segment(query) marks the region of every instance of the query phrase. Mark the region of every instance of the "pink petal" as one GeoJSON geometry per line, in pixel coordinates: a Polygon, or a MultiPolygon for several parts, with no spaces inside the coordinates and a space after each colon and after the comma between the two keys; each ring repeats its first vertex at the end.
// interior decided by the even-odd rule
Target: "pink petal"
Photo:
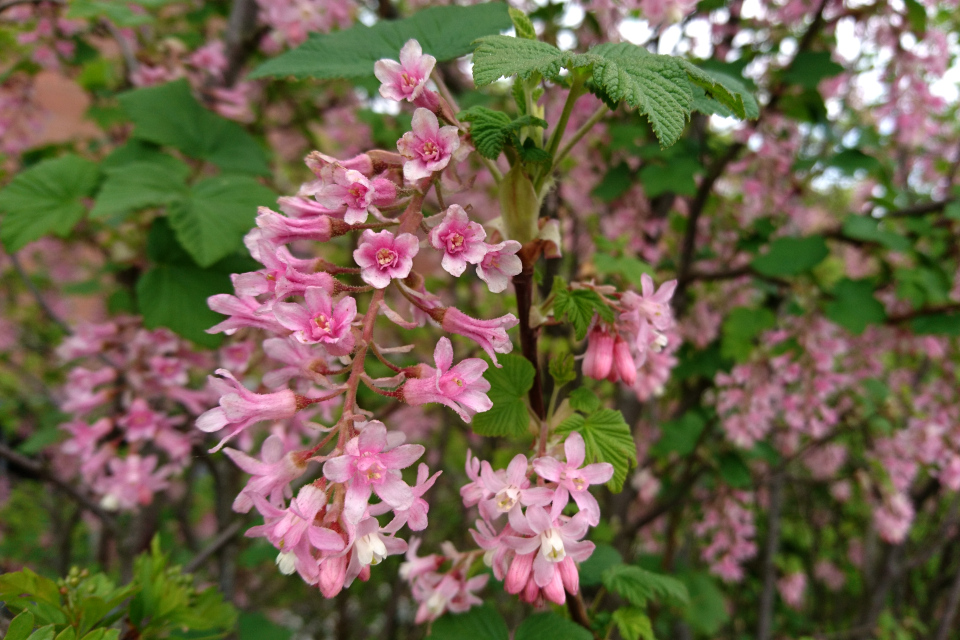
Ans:
{"type": "Polygon", "coordinates": [[[380,454],[379,458],[384,467],[390,469],[403,469],[408,467],[421,457],[426,450],[422,445],[412,444],[398,446],[398,447],[390,451],[380,454]]]}
{"type": "Polygon", "coordinates": [[[442,373],[448,372],[452,365],[454,355],[451,342],[447,337],[441,337],[436,346],[434,356],[438,370],[442,373]]]}
{"type": "Polygon", "coordinates": [[[601,484],[607,482],[613,477],[614,471],[613,465],[609,463],[595,463],[586,466],[579,470],[579,475],[591,485],[596,484],[601,484]]]}
{"type": "Polygon", "coordinates": [[[538,506],[529,506],[526,512],[527,521],[535,533],[540,533],[552,527],[552,520],[544,509],[538,506]]]}
{"type": "Polygon", "coordinates": [[[326,478],[333,482],[347,482],[354,474],[353,460],[351,456],[344,455],[333,458],[325,462],[323,469],[323,473],[326,478]]]}
{"type": "Polygon", "coordinates": [[[537,458],[533,462],[533,467],[536,473],[542,478],[549,481],[558,482],[566,466],[552,457],[537,458]]]}
{"type": "Polygon", "coordinates": [[[534,580],[537,585],[542,588],[546,586],[553,580],[556,569],[555,563],[549,561],[542,553],[538,553],[535,558],[533,564],[533,568],[534,580]]]}
{"type": "Polygon", "coordinates": [[[585,456],[585,446],[583,438],[578,432],[574,431],[567,438],[564,444],[564,449],[566,457],[567,466],[574,469],[578,468],[583,464],[585,456]]]}
{"type": "Polygon", "coordinates": [[[388,475],[384,482],[373,486],[374,490],[381,499],[397,510],[403,510],[408,509],[412,506],[415,499],[411,488],[398,477],[392,475],[388,475]]]}

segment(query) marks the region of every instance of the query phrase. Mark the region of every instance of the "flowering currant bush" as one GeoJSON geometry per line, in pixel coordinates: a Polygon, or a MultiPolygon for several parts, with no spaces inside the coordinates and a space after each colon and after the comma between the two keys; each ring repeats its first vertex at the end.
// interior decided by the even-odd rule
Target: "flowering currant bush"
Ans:
{"type": "Polygon", "coordinates": [[[860,3],[842,0],[442,3],[336,0],[0,0],[0,470],[0,596],[17,618],[0,616],[4,637],[122,638],[228,634],[236,604],[238,637],[531,638],[949,638],[960,632],[958,343],[960,329],[958,7],[955,0],[860,3]]]}

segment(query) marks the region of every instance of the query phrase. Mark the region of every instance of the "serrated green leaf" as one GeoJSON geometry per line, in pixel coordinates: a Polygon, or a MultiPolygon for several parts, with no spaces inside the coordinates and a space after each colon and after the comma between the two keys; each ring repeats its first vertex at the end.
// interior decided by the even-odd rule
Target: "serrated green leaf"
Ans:
{"type": "Polygon", "coordinates": [[[217,347],[222,340],[222,336],[204,333],[207,329],[221,321],[222,317],[207,307],[206,300],[210,295],[231,292],[231,282],[227,273],[192,266],[161,264],[151,268],[137,281],[136,292],[145,327],[152,329],[161,326],[167,327],[182,336],[204,346],[217,347]]]}
{"type": "Polygon", "coordinates": [[[594,266],[598,273],[605,275],[619,275],[628,283],[639,289],[642,285],[642,276],[646,274],[652,276],[654,271],[651,265],[635,257],[627,255],[617,257],[604,253],[595,253],[594,258],[594,266]]]}
{"type": "Polygon", "coordinates": [[[724,594],[713,579],[707,573],[682,573],[677,577],[686,585],[690,598],[690,605],[684,609],[683,614],[684,619],[695,631],[708,637],[715,637],[719,630],[729,619],[724,594]]]}
{"type": "Polygon", "coordinates": [[[97,195],[94,207],[91,212],[91,218],[104,218],[122,214],[127,214],[145,208],[162,206],[180,202],[187,194],[186,180],[190,173],[190,168],[179,160],[168,155],[161,154],[151,161],[139,161],[107,170],[106,178],[97,195]]]}
{"type": "Polygon", "coordinates": [[[517,628],[514,635],[514,640],[593,640],[593,634],[583,627],[553,612],[530,614],[517,628]]]}
{"type": "Polygon", "coordinates": [[[652,572],[633,565],[614,565],[603,572],[602,578],[605,588],[620,595],[634,606],[643,608],[650,600],[682,605],[689,603],[689,595],[685,586],[681,581],[673,577],[652,572]]]}
{"type": "Polygon", "coordinates": [[[91,194],[97,185],[100,172],[95,164],[76,155],[69,154],[58,158],[45,160],[18,174],[0,193],[0,237],[6,249],[11,252],[17,251],[29,243],[51,233],[64,238],[86,214],[86,207],[82,200],[91,194]]]}
{"type": "Polygon", "coordinates": [[[276,198],[275,194],[254,179],[242,176],[219,176],[200,180],[190,188],[188,196],[170,207],[168,218],[180,243],[190,254],[199,266],[207,267],[242,248],[244,235],[253,227],[258,206],[270,205],[276,198]]]}
{"type": "Polygon", "coordinates": [[[599,409],[600,405],[600,400],[594,392],[585,387],[579,387],[572,392],[569,397],[570,406],[575,410],[585,414],[590,414],[599,409]]]}
{"type": "Polygon", "coordinates": [[[478,38],[473,57],[473,75],[476,86],[481,87],[492,83],[501,78],[516,76],[525,80],[537,74],[547,77],[557,77],[566,60],[566,54],[556,47],[541,41],[497,35],[478,38]]]}
{"type": "Polygon", "coordinates": [[[610,203],[624,195],[631,187],[636,177],[636,173],[625,163],[619,163],[608,170],[605,174],[603,179],[595,186],[591,192],[593,196],[605,203],[610,203]]]}
{"type": "Polygon", "coordinates": [[[752,477],[746,464],[738,454],[733,452],[728,452],[720,456],[719,461],[719,467],[720,475],[726,483],[733,488],[743,489],[752,486],[752,477]]]}
{"type": "Polygon", "coordinates": [[[667,147],[673,144],[680,138],[690,114],[693,96],[687,68],[681,59],[670,56],[652,54],[642,47],[629,43],[606,43],[593,47],[588,53],[596,58],[593,64],[593,80],[603,91],[604,95],[617,102],[623,101],[647,117],[662,147],[667,147]]]}
{"type": "Polygon", "coordinates": [[[833,300],[825,304],[825,315],[832,321],[842,326],[855,335],[861,335],[868,325],[883,323],[887,318],[884,306],[874,297],[874,285],[869,280],[853,280],[844,278],[835,285],[833,292],[833,300]]]}
{"type": "Polygon", "coordinates": [[[128,3],[102,0],[72,0],[66,12],[65,17],[73,19],[91,19],[104,18],[109,20],[119,27],[136,27],[153,22],[153,17],[147,14],[133,12],[128,3]]]}
{"type": "Polygon", "coordinates": [[[12,620],[8,627],[5,640],[26,640],[32,633],[34,626],[34,615],[28,611],[23,611],[12,620]]]}
{"type": "Polygon", "coordinates": [[[239,125],[204,108],[196,101],[188,84],[184,79],[167,84],[130,91],[117,96],[121,106],[135,124],[134,137],[161,145],[171,146],[191,157],[211,162],[223,170],[258,175],[269,175],[270,171],[265,153],[258,143],[239,125]]]}
{"type": "Polygon", "coordinates": [[[250,78],[289,76],[300,78],[310,77],[319,79],[372,77],[375,62],[384,58],[396,60],[403,45],[410,39],[416,39],[424,51],[441,62],[454,59],[470,52],[476,39],[511,28],[511,23],[506,4],[497,1],[470,6],[436,6],[419,11],[409,18],[398,20],[380,21],[370,27],[361,25],[323,35],[315,34],[297,48],[265,62],[250,74],[250,78]]]}
{"type": "Polygon", "coordinates": [[[701,434],[706,426],[706,421],[697,411],[688,411],[678,419],[663,423],[660,428],[661,436],[651,449],[651,454],[660,457],[666,456],[670,453],[676,453],[681,456],[686,456],[693,453],[701,434]]]}
{"type": "Polygon", "coordinates": [[[508,141],[523,127],[528,126],[547,127],[546,121],[536,117],[524,115],[512,120],[505,113],[480,106],[476,106],[458,114],[459,119],[471,123],[470,134],[476,149],[483,156],[493,160],[497,159],[508,141]]]}
{"type": "Polygon", "coordinates": [[[458,614],[446,614],[433,622],[430,640],[509,640],[509,631],[501,615],[491,606],[487,604],[471,608],[467,613],[458,614]]]}
{"type": "Polygon", "coordinates": [[[583,340],[586,336],[588,329],[595,313],[612,325],[614,320],[613,311],[596,292],[590,289],[568,289],[565,282],[560,278],[555,278],[552,293],[554,297],[554,317],[558,319],[565,317],[574,327],[577,340],[583,340]]]}
{"type": "Polygon", "coordinates": [[[691,196],[696,193],[697,187],[695,176],[703,171],[702,165],[694,159],[686,157],[681,157],[664,164],[647,164],[640,170],[638,177],[648,198],[653,198],[665,193],[671,193],[681,196],[691,196]]]}
{"type": "Polygon", "coordinates": [[[564,353],[561,357],[554,357],[549,360],[548,367],[549,372],[556,386],[561,387],[575,380],[577,376],[575,362],[572,354],[568,353],[564,353]]]}
{"type": "Polygon", "coordinates": [[[281,626],[272,621],[260,612],[245,612],[240,612],[238,629],[239,631],[239,640],[288,640],[294,635],[292,630],[281,626]]]}
{"type": "Polygon", "coordinates": [[[617,626],[617,628],[623,640],[655,640],[651,622],[649,618],[643,610],[635,607],[623,607],[616,610],[612,616],[612,620],[617,626]]]}
{"type": "Polygon", "coordinates": [[[741,307],[735,309],[725,318],[721,328],[721,357],[743,362],[748,359],[753,350],[755,341],[762,332],[773,327],[776,323],[776,316],[769,310],[764,308],[756,309],[741,307]]]}
{"type": "Polygon", "coordinates": [[[538,38],[533,24],[527,15],[521,11],[510,7],[508,11],[517,35],[517,37],[534,40],[538,38]]]}
{"type": "Polygon", "coordinates": [[[759,106],[755,98],[744,85],[742,80],[723,73],[712,70],[703,69],[685,60],[680,60],[687,72],[691,82],[704,91],[704,98],[726,110],[726,116],[732,115],[742,119],[755,119],[759,117],[759,106]]]}
{"type": "Polygon", "coordinates": [[[830,254],[823,236],[808,236],[806,237],[784,237],[776,239],[770,244],[769,251],[754,258],[750,263],[752,268],[763,275],[774,277],[785,276],[795,276],[812,269],[830,254]]]}
{"type": "Polygon", "coordinates": [[[485,412],[476,414],[471,424],[473,431],[481,436],[498,436],[521,437],[527,433],[529,422],[529,414],[524,399],[533,385],[535,372],[532,364],[522,356],[511,354],[505,354],[498,357],[501,368],[489,367],[483,376],[491,385],[488,395],[493,404],[492,408],[485,412]]]}
{"type": "Polygon", "coordinates": [[[577,431],[584,438],[587,462],[608,462],[614,466],[614,475],[607,485],[611,491],[618,492],[622,490],[629,468],[637,464],[636,447],[630,428],[624,420],[621,412],[610,409],[602,409],[585,417],[576,414],[563,422],[557,429],[557,434],[564,435],[577,431]]]}

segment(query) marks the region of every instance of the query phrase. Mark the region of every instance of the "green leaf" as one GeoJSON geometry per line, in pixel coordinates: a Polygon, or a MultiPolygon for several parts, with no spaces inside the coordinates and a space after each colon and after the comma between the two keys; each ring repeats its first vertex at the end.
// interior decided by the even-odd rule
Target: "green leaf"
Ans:
{"type": "Polygon", "coordinates": [[[483,436],[501,436],[520,437],[528,433],[529,417],[525,398],[533,384],[535,372],[532,364],[522,356],[511,354],[504,354],[498,358],[502,368],[489,367],[484,376],[491,386],[488,396],[494,405],[490,410],[475,415],[471,424],[474,432],[483,436]]]}
{"type": "Polygon", "coordinates": [[[637,258],[627,255],[617,257],[604,253],[595,253],[594,258],[594,266],[598,273],[605,275],[619,275],[628,283],[639,289],[642,285],[642,276],[645,274],[653,276],[654,271],[651,265],[637,258]]]}
{"type": "Polygon", "coordinates": [[[521,11],[510,7],[508,11],[518,38],[523,38],[533,40],[537,40],[537,35],[533,24],[527,15],[521,11]]]}
{"type": "Polygon", "coordinates": [[[514,635],[514,640],[592,640],[594,636],[589,630],[553,612],[531,614],[519,625],[514,635]]]}
{"type": "Polygon", "coordinates": [[[71,627],[67,627],[55,636],[55,640],[76,640],[76,631],[71,627]]]}
{"type": "Polygon", "coordinates": [[[679,139],[684,129],[691,110],[693,95],[687,67],[679,58],[649,53],[645,48],[629,43],[604,43],[592,48],[588,55],[595,57],[593,68],[593,79],[604,95],[614,102],[622,101],[646,115],[662,147],[668,147],[679,139]]]}
{"type": "Polygon", "coordinates": [[[651,449],[651,454],[659,457],[663,457],[672,452],[685,456],[693,453],[701,434],[706,426],[706,421],[697,411],[688,411],[678,419],[663,423],[661,427],[661,436],[651,449]]]}
{"type": "Polygon", "coordinates": [[[644,192],[650,199],[665,193],[671,193],[681,196],[691,196],[696,194],[697,188],[695,176],[703,171],[702,165],[694,159],[687,157],[681,157],[663,165],[659,164],[647,164],[640,171],[638,177],[644,188],[644,192]]]}
{"type": "Polygon", "coordinates": [[[559,357],[554,357],[549,359],[548,368],[550,374],[553,379],[556,386],[561,387],[575,380],[577,376],[575,362],[572,354],[568,352],[559,357]]]}
{"type": "Polygon", "coordinates": [[[855,215],[849,215],[844,219],[842,230],[844,235],[851,238],[868,242],[878,243],[894,251],[905,252],[911,248],[912,244],[908,238],[898,233],[880,229],[880,221],[867,216],[855,215]]]}
{"type": "Polygon", "coordinates": [[[570,406],[575,410],[585,414],[591,414],[600,408],[600,400],[593,391],[585,387],[579,387],[572,392],[569,397],[570,406]]]}
{"type": "Polygon", "coordinates": [[[416,39],[425,53],[432,55],[440,62],[451,60],[469,53],[473,47],[472,43],[478,38],[509,29],[512,23],[505,4],[497,1],[470,6],[440,6],[427,8],[406,19],[379,21],[371,27],[359,24],[351,28],[323,35],[313,34],[308,41],[297,48],[265,62],[250,74],[250,78],[289,76],[300,78],[310,77],[320,79],[343,78],[360,78],[372,76],[375,62],[384,58],[396,60],[403,45],[410,39],[416,39]]]}
{"type": "Polygon", "coordinates": [[[746,488],[752,486],[752,478],[749,469],[744,461],[737,453],[730,452],[721,455],[719,459],[719,467],[720,475],[729,486],[740,489],[746,488]]]}
{"type": "MultiPolygon", "coordinates": [[[[735,116],[741,119],[755,119],[759,117],[759,107],[753,95],[747,90],[742,81],[723,73],[711,70],[703,69],[685,60],[680,61],[688,74],[690,81],[704,92],[703,100],[708,100],[713,113],[717,113],[726,117],[735,116]]],[[[695,106],[704,106],[705,102],[700,101],[695,106]]]]}
{"type": "Polygon", "coordinates": [[[239,640],[289,640],[293,635],[293,631],[277,624],[268,619],[263,613],[257,612],[241,612],[239,618],[239,640]]]}
{"type": "Polygon", "coordinates": [[[153,22],[153,17],[149,15],[135,12],[130,8],[128,3],[102,0],[72,0],[66,12],[65,17],[73,19],[91,19],[104,18],[112,22],[119,27],[136,27],[153,22]]]}
{"type": "Polygon", "coordinates": [[[69,154],[58,158],[45,160],[16,175],[10,183],[0,191],[0,210],[3,214],[0,224],[0,238],[7,251],[14,252],[51,232],[64,238],[84,216],[87,210],[82,200],[93,192],[99,178],[99,172],[95,164],[76,155],[69,154]]]}
{"type": "Polygon", "coordinates": [[[227,273],[187,266],[162,264],[152,267],[137,282],[136,291],[145,326],[150,329],[164,326],[202,346],[217,347],[222,340],[222,336],[206,334],[205,330],[222,320],[221,316],[207,307],[206,301],[209,296],[230,291],[230,279],[227,273]]]}
{"type": "Polygon", "coordinates": [[[250,177],[225,175],[200,180],[190,188],[187,198],[170,207],[169,220],[180,243],[190,254],[199,266],[206,267],[242,248],[244,235],[253,227],[258,205],[268,206],[277,198],[273,192],[250,177]]]}
{"type": "Polygon", "coordinates": [[[612,309],[607,305],[596,291],[589,289],[567,289],[565,281],[557,276],[554,280],[552,293],[554,297],[554,317],[559,320],[565,316],[574,327],[577,340],[583,340],[586,336],[589,327],[595,313],[609,323],[613,324],[614,318],[612,309]]]}
{"type": "Polygon", "coordinates": [[[54,640],[56,632],[56,627],[53,623],[39,628],[28,637],[28,640],[54,640]]]}
{"type": "Polygon", "coordinates": [[[842,326],[855,335],[861,335],[869,324],[882,324],[887,318],[884,306],[874,297],[874,285],[868,280],[852,280],[844,277],[834,286],[833,295],[834,299],[825,305],[825,315],[832,321],[842,326]]]}
{"type": "Polygon", "coordinates": [[[690,605],[684,609],[683,615],[684,619],[695,631],[708,637],[715,637],[722,626],[726,624],[729,619],[724,595],[713,579],[707,573],[682,573],[678,577],[686,586],[690,596],[690,605]]]}
{"type": "Polygon", "coordinates": [[[449,613],[433,622],[430,640],[509,640],[509,631],[501,615],[491,605],[481,605],[461,614],[455,615],[449,613]]]}
{"type": "Polygon", "coordinates": [[[828,77],[836,76],[844,71],[843,67],[831,60],[831,53],[827,51],[818,52],[806,51],[801,51],[796,56],[790,66],[783,74],[783,80],[788,83],[798,85],[807,89],[816,90],[820,81],[828,77]]]}
{"type": "MultiPolygon", "coordinates": [[[[853,175],[858,171],[863,171],[872,172],[882,168],[880,162],[874,157],[865,153],[861,149],[846,148],[835,155],[826,163],[830,166],[838,169],[848,175],[853,175]]],[[[863,216],[852,216],[863,219],[863,216]]]]}
{"type": "Polygon", "coordinates": [[[617,628],[623,640],[655,640],[651,622],[649,618],[643,610],[635,607],[623,607],[616,610],[612,616],[612,620],[617,626],[617,628]]]}
{"type": "Polygon", "coordinates": [[[607,544],[597,544],[593,553],[587,560],[580,564],[579,571],[580,585],[590,587],[602,584],[602,573],[611,566],[623,564],[623,559],[621,554],[614,548],[607,544]]]}
{"type": "Polygon", "coordinates": [[[17,615],[10,623],[4,640],[26,640],[33,630],[34,624],[34,615],[26,610],[17,615]]]}
{"type": "Polygon", "coordinates": [[[910,323],[911,330],[918,335],[937,335],[956,336],[960,335],[960,313],[936,313],[915,318],[910,323]]]}
{"type": "Polygon", "coordinates": [[[564,435],[577,431],[584,438],[587,462],[608,462],[614,466],[614,475],[607,485],[612,492],[621,492],[630,467],[637,464],[636,447],[630,428],[624,420],[620,411],[609,409],[602,409],[586,417],[575,415],[564,421],[557,429],[557,434],[564,435]]]}
{"type": "Polygon", "coordinates": [[[478,152],[485,157],[493,160],[497,159],[506,144],[522,127],[529,126],[547,127],[547,122],[539,118],[525,115],[511,121],[505,113],[480,106],[476,106],[458,114],[459,119],[471,123],[470,132],[471,137],[478,152]]]}
{"type": "Polygon", "coordinates": [[[775,240],[770,244],[769,251],[765,254],[759,255],[750,262],[752,268],[763,275],[774,277],[785,276],[794,276],[811,270],[830,254],[823,236],[810,236],[800,238],[796,237],[783,237],[775,240]]]}
{"type": "Polygon", "coordinates": [[[139,161],[107,170],[107,177],[98,193],[94,207],[90,214],[92,218],[102,218],[129,213],[146,208],[168,205],[182,200],[186,195],[186,180],[190,172],[189,167],[177,159],[167,155],[159,155],[152,161],[139,161]]]}
{"type": "Polygon", "coordinates": [[[762,332],[773,327],[776,323],[776,316],[769,310],[764,308],[756,309],[741,307],[735,309],[725,318],[721,328],[721,356],[741,362],[746,362],[753,350],[755,341],[762,332]]]}
{"type": "Polygon", "coordinates": [[[258,175],[269,175],[270,171],[265,153],[258,143],[241,126],[206,109],[197,102],[186,80],[179,80],[167,84],[130,91],[117,96],[121,106],[135,124],[134,137],[161,145],[171,146],[194,158],[211,162],[223,170],[258,175]]]}
{"type": "Polygon", "coordinates": [[[686,587],[682,581],[670,576],[654,573],[633,565],[616,565],[604,571],[602,577],[605,588],[620,595],[632,605],[638,607],[645,607],[648,601],[654,600],[666,603],[684,605],[689,603],[689,595],[686,587]]]}
{"type": "Polygon", "coordinates": [[[636,175],[634,171],[625,163],[620,163],[606,171],[603,179],[595,186],[591,192],[593,196],[605,203],[613,202],[625,194],[630,188],[634,182],[636,175]]]}
{"type": "Polygon", "coordinates": [[[477,39],[477,45],[473,57],[473,75],[476,86],[481,87],[492,83],[503,77],[517,76],[525,81],[536,74],[547,77],[556,77],[567,60],[567,55],[555,46],[537,40],[498,35],[492,35],[477,39]]]}

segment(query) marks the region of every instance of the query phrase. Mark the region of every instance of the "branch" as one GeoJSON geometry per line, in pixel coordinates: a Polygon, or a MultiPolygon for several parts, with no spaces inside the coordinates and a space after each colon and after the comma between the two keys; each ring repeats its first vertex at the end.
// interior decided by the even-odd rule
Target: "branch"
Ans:
{"type": "Polygon", "coordinates": [[[233,540],[233,539],[240,531],[244,524],[241,520],[234,521],[218,534],[212,541],[184,566],[184,573],[193,573],[203,565],[203,563],[216,553],[224,546],[233,540]]]}
{"type": "Polygon", "coordinates": [[[945,615],[941,619],[935,635],[933,636],[933,640],[948,640],[956,617],[958,606],[960,606],[960,569],[959,567],[953,581],[947,600],[945,615]]]}
{"type": "Polygon", "coordinates": [[[757,640],[770,640],[773,628],[773,621],[774,601],[776,589],[776,571],[775,558],[779,548],[781,516],[783,501],[784,474],[782,470],[775,473],[770,480],[769,508],[768,512],[767,529],[762,567],[763,577],[763,590],[760,598],[757,640]]]}
{"type": "Polygon", "coordinates": [[[0,442],[0,458],[6,459],[13,465],[55,486],[66,494],[80,506],[98,517],[106,528],[113,533],[117,532],[118,528],[113,514],[109,513],[90,497],[80,492],[73,483],[62,480],[58,477],[41,462],[20,454],[4,444],[0,442]]]}
{"type": "Polygon", "coordinates": [[[240,71],[248,57],[254,52],[263,32],[257,29],[258,5],[256,0],[234,0],[232,6],[225,38],[227,65],[223,78],[225,87],[232,87],[239,78],[240,71]]]}

